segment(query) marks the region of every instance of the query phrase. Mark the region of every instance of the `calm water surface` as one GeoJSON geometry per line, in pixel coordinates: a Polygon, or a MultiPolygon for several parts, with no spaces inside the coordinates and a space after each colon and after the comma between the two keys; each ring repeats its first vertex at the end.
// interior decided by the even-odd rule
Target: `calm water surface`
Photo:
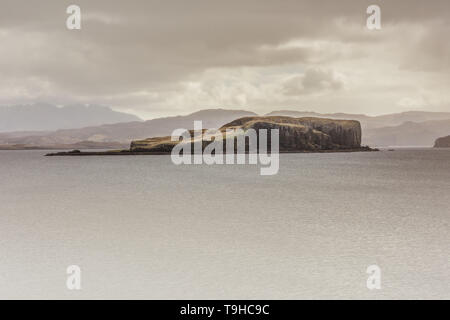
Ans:
{"type": "Polygon", "coordinates": [[[0,298],[82,298],[218,299],[383,298],[450,298],[450,150],[406,149],[393,152],[319,154],[281,154],[279,175],[259,176],[259,167],[246,165],[222,166],[174,166],[167,156],[83,157],[43,157],[44,151],[0,151],[0,298]],[[74,263],[82,268],[82,291],[66,290],[66,267],[74,263]],[[366,268],[373,264],[380,266],[382,273],[382,290],[369,291],[366,287],[366,268]]]}

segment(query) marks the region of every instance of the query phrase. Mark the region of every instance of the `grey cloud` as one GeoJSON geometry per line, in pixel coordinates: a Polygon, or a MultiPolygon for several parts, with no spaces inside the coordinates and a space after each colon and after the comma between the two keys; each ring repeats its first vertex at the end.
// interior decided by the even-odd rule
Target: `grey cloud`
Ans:
{"type": "Polygon", "coordinates": [[[447,40],[448,36],[450,33],[450,26],[449,21],[444,22],[439,21],[433,23],[433,27],[422,31],[421,33],[417,35],[417,40],[412,45],[409,50],[405,50],[404,55],[404,60],[400,67],[406,69],[420,71],[424,71],[447,72],[447,75],[450,76],[450,44],[447,40]]]}
{"type": "Polygon", "coordinates": [[[285,94],[290,95],[299,95],[315,93],[321,92],[329,90],[339,90],[343,88],[344,84],[343,79],[338,76],[333,70],[326,70],[319,68],[309,68],[303,75],[294,77],[288,80],[284,84],[284,90],[285,94]]]}
{"type": "Polygon", "coordinates": [[[371,48],[383,47],[390,43],[405,41],[401,59],[383,54],[374,58],[391,62],[407,69],[414,69],[408,58],[420,60],[420,68],[439,72],[448,57],[448,47],[439,42],[448,30],[446,24],[436,24],[436,20],[448,22],[450,5],[448,1],[425,2],[416,0],[378,1],[382,8],[383,26],[395,28],[398,24],[421,25],[428,36],[419,43],[407,43],[402,34],[370,33],[365,28],[365,8],[374,1],[346,0],[303,1],[299,0],[243,0],[213,1],[207,0],[127,1],[79,0],[75,2],[82,8],[82,31],[69,31],[65,29],[66,7],[73,2],[54,0],[40,1],[37,6],[23,0],[2,0],[0,14],[0,82],[7,92],[0,100],[6,102],[24,98],[23,91],[30,100],[57,97],[62,100],[107,102],[122,108],[132,108],[131,104],[139,99],[142,108],[145,102],[158,104],[157,108],[162,108],[163,100],[155,101],[155,97],[176,94],[181,82],[199,79],[205,71],[220,68],[227,70],[239,68],[272,68],[278,66],[289,68],[310,68],[310,73],[287,84],[286,94],[291,95],[340,89],[342,85],[338,79],[325,79],[331,75],[316,70],[329,70],[336,64],[371,56],[371,48]],[[283,47],[286,43],[297,40],[304,41],[303,46],[283,47]],[[152,99],[145,100],[139,92],[146,92],[152,99]],[[410,48],[416,48],[414,53],[409,52],[410,48]]]}

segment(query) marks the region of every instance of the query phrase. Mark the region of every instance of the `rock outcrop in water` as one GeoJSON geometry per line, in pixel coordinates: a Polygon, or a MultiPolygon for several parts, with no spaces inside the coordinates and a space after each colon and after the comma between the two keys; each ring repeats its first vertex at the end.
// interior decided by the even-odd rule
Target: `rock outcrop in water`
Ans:
{"type": "Polygon", "coordinates": [[[437,139],[435,142],[434,147],[437,148],[450,148],[450,136],[445,136],[447,137],[442,137],[437,139]]]}
{"type": "MultiPolygon", "coordinates": [[[[318,118],[296,118],[280,116],[271,116],[267,117],[246,117],[235,120],[219,128],[223,135],[227,129],[242,129],[244,133],[247,129],[253,129],[258,132],[261,129],[279,129],[279,152],[334,151],[352,150],[356,151],[365,148],[361,148],[361,126],[358,121],[350,120],[338,120],[318,118]]],[[[173,142],[170,137],[158,137],[135,141],[131,142],[130,152],[155,152],[159,153],[170,152],[178,142],[173,142]]],[[[211,142],[203,139],[203,148],[211,142]]],[[[192,137],[194,132],[190,131],[192,137]]]]}

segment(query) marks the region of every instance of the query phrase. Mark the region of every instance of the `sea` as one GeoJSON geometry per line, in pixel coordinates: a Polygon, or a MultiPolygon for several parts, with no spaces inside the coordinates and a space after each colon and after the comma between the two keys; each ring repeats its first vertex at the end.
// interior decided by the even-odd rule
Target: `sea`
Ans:
{"type": "Polygon", "coordinates": [[[336,153],[281,154],[278,175],[261,176],[259,165],[174,165],[169,155],[146,156],[44,157],[45,151],[0,151],[0,298],[5,299],[450,299],[450,149],[400,148],[393,151],[336,153]],[[79,266],[80,290],[70,290],[67,282],[71,275],[69,266],[79,266]],[[377,271],[378,289],[370,285],[374,265],[377,271]]]}

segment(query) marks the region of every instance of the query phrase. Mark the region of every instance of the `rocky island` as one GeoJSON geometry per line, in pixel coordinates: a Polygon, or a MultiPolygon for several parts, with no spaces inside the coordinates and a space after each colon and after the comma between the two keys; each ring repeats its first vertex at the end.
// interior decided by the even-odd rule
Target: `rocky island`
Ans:
{"type": "MultiPolygon", "coordinates": [[[[297,118],[282,116],[272,116],[260,117],[257,116],[253,117],[246,117],[235,120],[221,127],[218,131],[224,135],[227,130],[234,130],[241,129],[244,133],[250,129],[254,129],[257,132],[262,129],[279,129],[279,152],[284,153],[289,152],[293,153],[298,152],[343,152],[366,151],[374,151],[374,149],[361,146],[361,126],[359,122],[355,120],[340,120],[308,117],[304,118],[297,118]]],[[[123,150],[100,152],[81,152],[76,150],[69,152],[63,152],[48,154],[49,156],[60,155],[120,155],[159,154],[169,154],[180,141],[172,141],[170,136],[163,137],[155,137],[142,140],[133,141],[130,146],[130,150],[123,150]]],[[[195,140],[201,139],[203,149],[212,141],[209,138],[205,140],[204,134],[206,130],[201,131],[200,135],[191,130],[189,131],[192,136],[192,145],[195,140]]]]}
{"type": "Polygon", "coordinates": [[[447,137],[443,137],[439,138],[435,141],[434,148],[450,148],[450,136],[445,136],[447,137]]]}

